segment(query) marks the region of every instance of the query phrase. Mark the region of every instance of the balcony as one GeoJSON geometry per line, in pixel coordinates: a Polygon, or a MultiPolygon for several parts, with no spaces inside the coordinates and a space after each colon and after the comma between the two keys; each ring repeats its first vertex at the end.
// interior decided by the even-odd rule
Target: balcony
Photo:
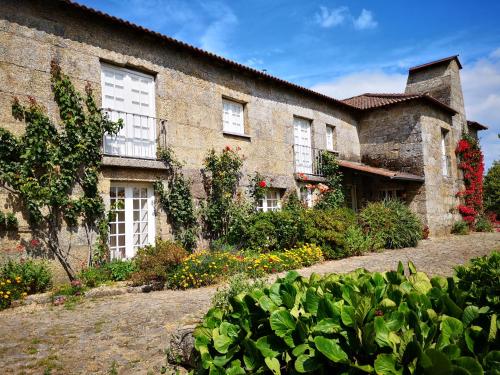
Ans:
{"type": "Polygon", "coordinates": [[[337,152],[314,148],[306,146],[294,144],[293,146],[294,154],[294,159],[295,173],[321,177],[323,176],[323,158],[324,153],[332,153],[337,155],[337,152]]]}
{"type": "Polygon", "coordinates": [[[110,120],[114,121],[123,120],[123,127],[116,136],[106,134],[104,137],[103,148],[104,155],[136,158],[141,159],[156,159],[157,140],[156,134],[157,124],[157,118],[145,115],[110,109],[104,109],[104,112],[108,114],[110,120]]]}

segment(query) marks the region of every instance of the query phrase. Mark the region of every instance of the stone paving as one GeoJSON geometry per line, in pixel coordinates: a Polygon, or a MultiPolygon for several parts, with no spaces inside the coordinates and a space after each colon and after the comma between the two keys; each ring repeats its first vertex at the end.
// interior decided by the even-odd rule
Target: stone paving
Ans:
{"type": "MultiPolygon", "coordinates": [[[[164,291],[148,293],[130,293],[117,296],[87,300],[70,308],[62,306],[32,305],[13,308],[0,312],[0,367],[3,374],[117,374],[158,374],[165,361],[165,350],[169,334],[181,321],[186,322],[193,316],[203,313],[208,307],[216,286],[185,291],[164,291]]],[[[474,257],[487,254],[496,249],[500,249],[500,233],[485,233],[435,239],[423,241],[415,248],[391,250],[335,261],[330,261],[300,270],[301,274],[336,272],[347,272],[360,267],[380,271],[394,269],[399,261],[413,261],[419,270],[432,274],[450,275],[454,265],[461,264],[474,257]]]]}

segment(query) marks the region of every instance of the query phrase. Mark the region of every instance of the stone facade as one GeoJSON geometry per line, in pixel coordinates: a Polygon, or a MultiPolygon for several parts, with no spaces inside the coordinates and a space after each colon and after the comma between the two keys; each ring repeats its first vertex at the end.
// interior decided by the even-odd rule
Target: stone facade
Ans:
{"type": "MultiPolygon", "coordinates": [[[[89,81],[97,97],[101,98],[101,64],[106,63],[154,75],[157,132],[161,145],[168,145],[185,164],[184,171],[193,181],[193,191],[196,198],[203,198],[200,170],[208,149],[221,149],[228,145],[240,148],[245,158],[243,175],[259,172],[266,176],[275,188],[295,190],[300,184],[294,176],[294,116],[311,120],[312,148],[326,149],[326,126],[335,126],[336,149],[340,158],[413,174],[426,178],[424,184],[376,178],[378,186],[394,186],[405,191],[404,197],[430,227],[433,234],[441,234],[448,230],[454,218],[450,212],[456,205],[455,197],[458,181],[453,149],[465,117],[457,61],[410,74],[407,91],[411,93],[426,91],[459,112],[455,117],[427,103],[411,101],[370,111],[362,111],[338,101],[220,59],[193,48],[170,43],[160,36],[64,2],[23,1],[1,0],[0,16],[0,126],[22,135],[23,127],[11,117],[11,105],[14,95],[24,99],[29,94],[45,106],[53,119],[58,119],[50,90],[50,63],[54,58],[80,91],[89,81]],[[222,126],[223,98],[228,98],[244,104],[245,137],[224,133],[222,126]],[[445,180],[440,172],[440,128],[450,129],[453,134],[448,144],[453,174],[445,180]]],[[[104,156],[100,191],[108,203],[111,183],[119,181],[150,183],[165,173],[161,163],[154,160],[134,160],[104,156]]],[[[168,237],[170,233],[167,217],[158,209],[156,215],[156,237],[168,237]]],[[[370,177],[346,171],[346,182],[357,184],[370,177]]],[[[20,210],[17,215],[21,222],[21,237],[30,238],[20,210]]],[[[0,196],[1,205],[8,209],[8,197],[4,191],[0,196]]],[[[84,254],[86,248],[83,236],[77,234],[79,244],[84,254]]],[[[377,196],[367,193],[365,199],[359,199],[359,205],[377,196]]],[[[10,247],[19,237],[11,242],[2,240],[2,247],[10,247]]]]}

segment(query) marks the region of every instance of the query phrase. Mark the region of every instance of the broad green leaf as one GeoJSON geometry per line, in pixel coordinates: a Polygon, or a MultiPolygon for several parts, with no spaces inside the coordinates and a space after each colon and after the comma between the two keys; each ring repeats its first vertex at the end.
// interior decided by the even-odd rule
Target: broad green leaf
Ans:
{"type": "Polygon", "coordinates": [[[341,331],[342,329],[341,325],[340,325],[338,320],[331,318],[326,318],[321,320],[318,324],[312,328],[312,331],[316,333],[322,333],[326,334],[337,333],[341,331]]]}
{"type": "Polygon", "coordinates": [[[449,345],[443,348],[443,353],[444,353],[452,360],[460,357],[461,352],[459,347],[456,345],[449,345]]]}
{"type": "Polygon", "coordinates": [[[209,375],[223,375],[227,372],[223,369],[219,368],[214,365],[211,365],[209,371],[209,375]]]}
{"type": "Polygon", "coordinates": [[[278,306],[279,306],[282,304],[282,300],[280,294],[280,285],[282,284],[277,283],[273,283],[275,284],[272,284],[269,290],[269,296],[272,301],[278,306]]]}
{"type": "Polygon", "coordinates": [[[303,373],[312,372],[320,368],[321,364],[317,358],[309,356],[311,355],[301,354],[303,355],[298,356],[294,364],[295,370],[300,373],[303,373]]]}
{"type": "Polygon", "coordinates": [[[263,310],[268,312],[272,312],[278,308],[278,307],[273,301],[271,298],[265,295],[264,295],[260,297],[258,301],[263,310]]]}
{"type": "Polygon", "coordinates": [[[328,339],[322,336],[317,336],[314,338],[314,342],[318,350],[329,359],[334,362],[347,363],[348,361],[348,357],[346,353],[345,353],[337,342],[336,340],[328,339]]]}
{"type": "Polygon", "coordinates": [[[485,369],[489,370],[492,375],[496,375],[500,374],[500,351],[491,351],[484,357],[483,361],[485,368],[485,369]]]}
{"type": "Polygon", "coordinates": [[[421,365],[425,368],[425,373],[435,375],[444,375],[451,374],[452,370],[452,365],[450,361],[446,355],[442,352],[438,350],[434,349],[429,349],[424,353],[425,359],[420,361],[421,365]]]}
{"type": "Polygon", "coordinates": [[[438,341],[436,348],[441,349],[445,346],[451,343],[451,340],[461,336],[463,329],[463,325],[461,321],[455,318],[446,316],[442,320],[441,325],[440,323],[441,334],[438,341]]]}
{"type": "Polygon", "coordinates": [[[214,333],[214,337],[213,339],[214,343],[214,347],[219,353],[223,354],[227,353],[229,347],[233,341],[231,338],[225,335],[217,334],[216,336],[214,333]]]}
{"type": "Polygon", "coordinates": [[[239,327],[228,322],[224,321],[225,322],[222,322],[220,326],[219,331],[222,335],[225,335],[231,338],[235,338],[239,336],[238,335],[239,327]]]}
{"type": "Polygon", "coordinates": [[[245,370],[241,367],[241,362],[238,360],[233,360],[235,361],[231,362],[231,368],[230,366],[227,370],[226,368],[226,374],[229,375],[242,375],[246,374],[245,370]]]}
{"type": "Polygon", "coordinates": [[[411,275],[417,273],[417,269],[416,268],[412,261],[409,261],[408,263],[408,267],[410,274],[411,275]]]}
{"type": "Polygon", "coordinates": [[[401,275],[402,276],[404,276],[404,267],[402,262],[400,260],[398,263],[397,273],[401,275]]]}
{"type": "Polygon", "coordinates": [[[295,348],[294,348],[292,352],[293,356],[297,357],[303,354],[307,351],[311,351],[312,348],[307,344],[304,343],[299,345],[295,348]]]}
{"type": "MultiPolygon", "coordinates": [[[[256,342],[250,339],[248,339],[243,342],[243,346],[245,350],[243,356],[243,361],[246,369],[251,370],[255,370],[259,362],[260,362],[261,354],[259,350],[256,345],[256,342]]],[[[271,353],[271,350],[268,351],[271,353]]]]}
{"type": "Polygon", "coordinates": [[[349,365],[352,367],[362,371],[368,373],[372,374],[374,370],[374,368],[370,365],[360,365],[357,363],[356,363],[349,365]]]}
{"type": "Polygon", "coordinates": [[[384,298],[379,304],[381,307],[386,308],[391,308],[396,307],[396,303],[390,299],[388,298],[384,298]]]}
{"type": "Polygon", "coordinates": [[[479,308],[475,306],[468,306],[463,310],[462,321],[464,326],[466,327],[479,316],[479,308]]]}
{"type": "Polygon", "coordinates": [[[271,328],[275,331],[276,335],[280,337],[284,337],[287,333],[294,329],[296,325],[295,321],[290,313],[286,310],[277,310],[272,313],[270,317],[270,322],[271,328]]]}
{"type": "Polygon", "coordinates": [[[491,315],[490,326],[488,337],[488,341],[491,342],[495,342],[497,334],[497,329],[498,325],[497,320],[497,315],[495,314],[491,315]]]}
{"type": "Polygon", "coordinates": [[[355,311],[354,307],[350,306],[345,306],[345,304],[342,308],[341,317],[342,323],[348,327],[353,327],[355,322],[355,311]]]}
{"type": "Polygon", "coordinates": [[[381,317],[375,317],[374,322],[375,334],[375,340],[380,347],[388,347],[392,349],[393,349],[395,345],[394,344],[391,340],[389,336],[390,331],[389,330],[383,318],[381,317]]]}
{"type": "Polygon", "coordinates": [[[300,278],[300,274],[297,271],[293,270],[288,272],[284,279],[287,283],[291,283],[295,281],[296,279],[300,278]]]}
{"type": "Polygon", "coordinates": [[[466,370],[469,374],[474,375],[481,375],[485,374],[481,366],[477,360],[472,357],[459,357],[452,362],[457,366],[466,370]]]}
{"type": "Polygon", "coordinates": [[[281,375],[280,364],[279,360],[276,358],[266,357],[265,360],[265,362],[267,366],[271,371],[274,375],[281,375]]]}
{"type": "Polygon", "coordinates": [[[257,348],[261,353],[264,357],[274,357],[278,355],[279,353],[279,348],[277,344],[276,338],[272,336],[264,336],[259,338],[256,342],[256,346],[257,348]]]}
{"type": "Polygon", "coordinates": [[[376,359],[374,363],[374,367],[377,375],[397,375],[402,374],[402,370],[396,369],[396,360],[392,354],[379,354],[376,359]]]}
{"type": "Polygon", "coordinates": [[[320,298],[314,288],[311,287],[307,289],[306,296],[305,307],[307,312],[316,315],[316,314],[318,310],[318,306],[320,298]]]}

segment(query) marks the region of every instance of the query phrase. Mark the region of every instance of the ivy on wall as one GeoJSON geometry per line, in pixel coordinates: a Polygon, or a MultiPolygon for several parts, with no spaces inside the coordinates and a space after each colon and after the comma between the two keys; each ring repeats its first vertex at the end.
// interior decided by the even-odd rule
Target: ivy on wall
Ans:
{"type": "Polygon", "coordinates": [[[78,93],[67,75],[63,73],[57,62],[51,61],[51,89],[59,111],[60,123],[56,126],[49,117],[44,109],[33,97],[29,97],[26,106],[15,98],[11,107],[14,118],[25,123],[25,133],[19,137],[0,127],[0,184],[18,198],[27,213],[33,236],[42,243],[59,261],[71,280],[75,280],[75,272],[70,264],[71,248],[71,238],[65,246],[61,237],[63,221],[71,228],[75,228],[81,223],[85,226],[93,263],[101,263],[108,254],[107,243],[107,220],[103,201],[98,191],[98,179],[101,162],[101,149],[104,133],[116,134],[122,126],[121,120],[116,123],[109,120],[104,112],[97,106],[90,84],[86,84],[84,96],[78,93]],[[93,249],[90,239],[90,233],[98,233],[97,243],[93,249]]]}
{"type": "Polygon", "coordinates": [[[243,164],[243,158],[238,154],[238,150],[234,150],[230,147],[226,146],[221,153],[216,153],[214,149],[210,150],[204,161],[204,167],[203,174],[204,186],[207,198],[202,207],[202,216],[205,228],[205,236],[211,240],[216,240],[227,235],[231,219],[231,214],[234,207],[234,202],[241,175],[241,168],[243,164]]]}
{"type": "Polygon", "coordinates": [[[474,225],[477,216],[483,212],[483,186],[484,158],[478,140],[464,133],[457,145],[456,149],[456,153],[459,158],[458,166],[463,172],[463,178],[465,189],[457,193],[463,202],[457,207],[463,219],[470,225],[474,225]]]}
{"type": "Polygon", "coordinates": [[[192,250],[196,247],[197,239],[197,235],[199,230],[197,218],[190,187],[191,182],[183,175],[181,163],[176,160],[173,151],[169,148],[163,148],[158,151],[158,156],[165,164],[167,168],[167,173],[166,184],[161,180],[157,180],[154,185],[155,193],[158,195],[160,204],[166,213],[171,224],[174,238],[182,244],[187,250],[192,250]]]}
{"type": "Polygon", "coordinates": [[[345,205],[345,198],[342,183],[343,174],[339,170],[339,166],[336,158],[333,153],[326,151],[322,151],[321,158],[321,172],[326,180],[325,184],[318,184],[317,187],[320,192],[320,199],[314,207],[318,209],[326,209],[337,208],[345,205]]]}

